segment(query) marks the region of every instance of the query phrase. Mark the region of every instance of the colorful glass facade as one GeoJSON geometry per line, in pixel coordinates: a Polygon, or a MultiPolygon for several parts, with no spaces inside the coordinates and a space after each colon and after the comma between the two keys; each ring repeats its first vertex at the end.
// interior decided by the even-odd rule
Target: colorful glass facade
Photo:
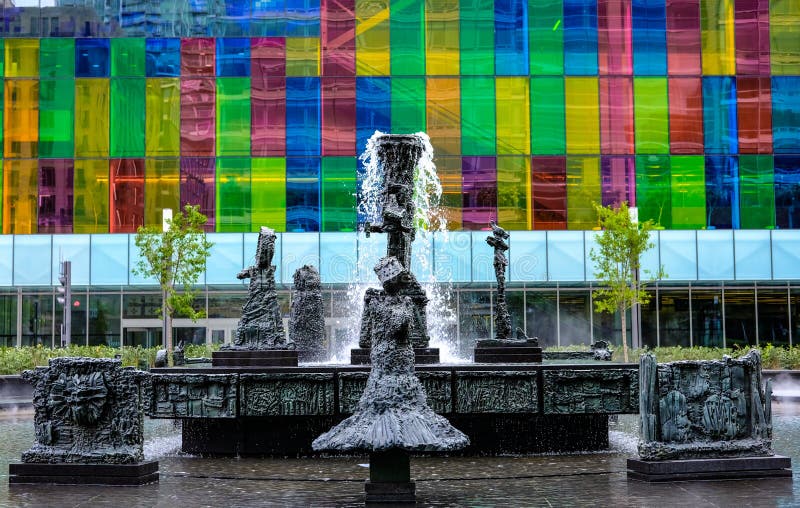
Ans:
{"type": "Polygon", "coordinates": [[[640,219],[653,219],[666,229],[797,228],[800,220],[800,4],[795,0],[348,0],[100,2],[19,0],[5,3],[2,27],[2,233],[130,233],[139,225],[160,223],[161,209],[199,203],[215,232],[248,232],[266,224],[280,231],[354,231],[359,221],[355,209],[360,177],[357,156],[373,131],[428,132],[436,152],[451,229],[483,229],[491,218],[514,230],[591,229],[596,223],[591,202],[607,204],[624,200],[638,207],[640,219]]]}

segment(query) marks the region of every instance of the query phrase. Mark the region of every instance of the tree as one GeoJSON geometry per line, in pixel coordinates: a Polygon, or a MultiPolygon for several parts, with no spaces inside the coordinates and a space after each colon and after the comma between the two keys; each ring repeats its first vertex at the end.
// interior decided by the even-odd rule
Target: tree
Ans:
{"type": "Polygon", "coordinates": [[[135,239],[135,243],[142,257],[132,271],[136,275],[155,278],[162,290],[162,306],[157,310],[164,321],[164,344],[168,352],[172,350],[172,320],[175,313],[186,315],[194,321],[205,316],[204,310],[195,311],[192,304],[197,291],[194,287],[205,267],[205,263],[213,244],[207,240],[203,228],[207,221],[207,217],[199,212],[199,207],[187,204],[182,212],[178,212],[168,222],[166,231],[156,226],[139,227],[135,239]],[[178,293],[177,286],[182,286],[182,291],[178,293]]]}
{"type": "Polygon", "coordinates": [[[650,233],[655,225],[652,220],[640,223],[633,220],[627,202],[622,202],[617,209],[594,204],[602,232],[596,238],[598,249],[591,249],[590,257],[596,266],[594,275],[603,288],[593,291],[595,307],[598,312],[614,313],[619,310],[621,317],[624,362],[628,361],[626,310],[636,305],[649,303],[650,295],[644,288],[649,283],[665,276],[663,268],[659,267],[658,272],[654,274],[647,270],[644,271],[645,278],[640,276],[640,259],[642,254],[655,245],[650,240],[650,233]]]}

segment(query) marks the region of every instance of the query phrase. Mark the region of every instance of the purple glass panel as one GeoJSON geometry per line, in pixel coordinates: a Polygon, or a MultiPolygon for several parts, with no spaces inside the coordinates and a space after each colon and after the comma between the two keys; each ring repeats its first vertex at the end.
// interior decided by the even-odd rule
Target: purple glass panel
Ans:
{"type": "Polygon", "coordinates": [[[208,232],[215,232],[215,158],[198,158],[182,157],[181,161],[180,176],[180,202],[181,210],[186,204],[199,205],[201,213],[207,216],[208,221],[204,229],[208,232]]]}
{"type": "Polygon", "coordinates": [[[566,157],[533,157],[531,162],[532,172],[532,197],[533,229],[538,230],[567,230],[566,163],[566,157]]]}
{"type": "Polygon", "coordinates": [[[735,37],[736,59],[736,71],[738,75],[762,75],[766,76],[770,74],[770,36],[769,13],[769,0],[735,0],[735,37]]]}
{"type": "Polygon", "coordinates": [[[622,202],[627,202],[630,207],[636,206],[635,179],[635,157],[601,157],[601,164],[602,194],[602,206],[617,205],[622,202]]]}
{"type": "Polygon", "coordinates": [[[463,157],[462,161],[463,229],[472,230],[479,230],[486,229],[490,221],[497,219],[497,185],[496,162],[495,157],[463,157]]]}
{"type": "Polygon", "coordinates": [[[667,0],[666,10],[667,20],[668,75],[701,75],[701,47],[700,12],[700,0],[667,0]]]}
{"type": "Polygon", "coordinates": [[[215,49],[216,47],[214,38],[183,38],[181,41],[181,76],[200,76],[215,77],[215,49]]]}
{"type": "Polygon", "coordinates": [[[598,11],[598,57],[600,74],[625,75],[632,75],[632,33],[631,4],[630,0],[599,0],[597,5],[598,11]]]}
{"type": "Polygon", "coordinates": [[[355,76],[355,0],[321,0],[320,9],[320,20],[322,52],[322,76],[355,76]]]}
{"type": "Polygon", "coordinates": [[[634,154],[634,125],[633,86],[631,77],[600,77],[599,80],[600,102],[601,154],[634,154]]]}
{"type": "Polygon", "coordinates": [[[321,78],[322,98],[322,156],[356,156],[356,77],[339,77],[337,78],[321,78]]]}
{"type": "Polygon", "coordinates": [[[265,37],[251,39],[251,153],[253,157],[284,156],[286,152],[286,89],[285,38],[265,37]]]}
{"type": "Polygon", "coordinates": [[[138,227],[144,224],[144,193],[145,159],[111,159],[110,164],[110,197],[109,201],[110,233],[135,233],[138,227]]]}
{"type": "Polygon", "coordinates": [[[181,154],[185,156],[214,156],[215,149],[215,78],[205,78],[203,79],[181,79],[181,154]]]}
{"type": "Polygon", "coordinates": [[[38,233],[72,233],[73,227],[73,180],[74,170],[73,159],[39,159],[38,212],[38,233]]]}

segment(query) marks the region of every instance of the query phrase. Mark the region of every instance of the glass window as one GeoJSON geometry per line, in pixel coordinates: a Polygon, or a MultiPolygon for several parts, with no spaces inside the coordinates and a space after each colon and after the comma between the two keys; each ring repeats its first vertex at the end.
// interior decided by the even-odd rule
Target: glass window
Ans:
{"type": "Polygon", "coordinates": [[[666,0],[666,32],[668,60],[668,71],[670,75],[701,75],[701,42],[700,19],[700,0],[666,0]]]}
{"type": "Polygon", "coordinates": [[[731,347],[737,346],[742,347],[753,346],[757,344],[756,334],[755,301],[753,287],[743,289],[733,289],[725,288],[724,292],[725,306],[725,324],[726,346],[731,347]]]}
{"type": "Polygon", "coordinates": [[[89,324],[88,343],[90,346],[97,345],[106,345],[112,347],[120,347],[120,332],[121,328],[120,313],[120,301],[121,295],[117,294],[91,294],[89,300],[89,324]]]}
{"type": "Polygon", "coordinates": [[[547,249],[548,275],[550,280],[561,281],[584,281],[586,277],[585,268],[585,254],[584,231],[556,231],[548,233],[547,249]]]}
{"type": "Polygon", "coordinates": [[[181,157],[180,162],[180,207],[182,208],[187,204],[198,206],[200,210],[208,219],[204,229],[208,232],[213,232],[216,228],[216,195],[215,182],[216,162],[214,158],[197,158],[181,157]]]}
{"type": "MultiPolygon", "coordinates": [[[[471,282],[471,267],[472,253],[470,232],[458,231],[453,231],[446,233],[434,233],[434,254],[435,276],[437,280],[445,280],[453,282],[471,282]]],[[[359,239],[359,256],[361,256],[363,247],[362,238],[360,234],[359,239]]],[[[383,254],[379,254],[369,266],[373,266],[383,254]]],[[[362,277],[358,280],[365,282],[373,279],[366,279],[362,277]]],[[[359,266],[368,264],[359,260],[359,266]]],[[[387,235],[372,235],[372,237],[383,236],[387,235]]]]}
{"type": "Polygon", "coordinates": [[[785,287],[765,288],[757,287],[758,333],[758,343],[763,346],[767,344],[789,346],[789,313],[788,309],[789,295],[785,287]]]}
{"type": "Polygon", "coordinates": [[[321,221],[320,198],[320,158],[293,158],[286,159],[286,230],[290,232],[315,232],[320,230],[321,221]]]}
{"type": "MultiPolygon", "coordinates": [[[[654,348],[658,346],[658,299],[656,295],[655,288],[651,292],[651,300],[646,304],[640,306],[641,326],[641,346],[644,347],[654,348]]],[[[595,341],[598,339],[595,335],[595,341]]]]}
{"type": "Polygon", "coordinates": [[[660,339],[659,346],[664,347],[679,346],[686,347],[690,347],[690,335],[689,290],[661,289],[659,292],[659,313],[660,339]]]}
{"type": "Polygon", "coordinates": [[[109,39],[80,38],[76,40],[75,55],[75,73],[76,77],[108,77],[110,68],[110,43],[109,39]]]}
{"type": "Polygon", "coordinates": [[[320,155],[321,134],[320,129],[320,79],[316,77],[294,77],[286,79],[286,155],[307,156],[320,155]]]}
{"type": "Polygon", "coordinates": [[[54,315],[53,310],[53,305],[54,299],[52,294],[42,294],[38,295],[23,295],[22,298],[21,346],[34,346],[53,347],[53,329],[54,325],[53,320],[54,315]]]}
{"type": "Polygon", "coordinates": [[[592,311],[591,306],[590,293],[587,291],[581,291],[561,290],[559,293],[559,322],[560,328],[559,341],[559,345],[588,344],[591,340],[592,333],[590,319],[590,315],[592,311]]]}
{"type": "MultiPolygon", "coordinates": [[[[110,87],[109,79],[84,78],[75,80],[75,157],[109,157],[109,129],[110,87]]],[[[152,118],[149,113],[146,118],[152,118]]]]}
{"type": "Polygon", "coordinates": [[[736,81],[733,76],[703,76],[703,107],[705,152],[716,154],[729,154],[738,152],[736,81]]]}
{"type": "MultiPolygon", "coordinates": [[[[236,275],[243,269],[243,240],[241,234],[227,233],[229,234],[219,233],[213,235],[210,239],[213,243],[206,264],[206,284],[212,285],[217,284],[225,284],[240,285],[243,283],[236,279],[236,275]]],[[[250,257],[254,251],[248,251],[247,256],[247,266],[250,266],[250,257]]]]}
{"type": "MultiPolygon", "coordinates": [[[[309,265],[320,266],[320,244],[319,246],[320,236],[316,233],[296,233],[282,235],[282,255],[280,259],[281,273],[281,282],[284,284],[292,284],[293,280],[293,275],[296,270],[304,265],[309,265]]],[[[277,264],[278,259],[272,264],[277,264]]]]}
{"type": "Polygon", "coordinates": [[[50,270],[52,263],[52,241],[49,235],[17,235],[14,241],[14,285],[20,286],[31,285],[50,285],[52,280],[50,270]]]}
{"type": "MultiPolygon", "coordinates": [[[[702,154],[704,149],[703,140],[703,106],[702,79],[698,77],[677,77],[668,79],[669,129],[670,153],[675,154],[702,154]]],[[[673,56],[672,51],[669,52],[671,61],[673,56]]]]}
{"type": "Polygon", "coordinates": [[[636,75],[645,75],[662,76],[666,74],[667,68],[666,25],[666,1],[638,0],[633,0],[631,9],[632,13],[633,63],[633,70],[636,75]]]}
{"type": "Polygon", "coordinates": [[[245,290],[237,293],[208,293],[208,319],[224,318],[229,319],[239,319],[242,314],[242,309],[247,299],[247,294],[245,290]]]}
{"type": "Polygon", "coordinates": [[[693,288],[691,293],[692,307],[693,346],[712,347],[723,347],[722,306],[722,292],[720,288],[698,289],[693,288]]]}
{"type": "Polygon", "coordinates": [[[42,79],[40,83],[40,95],[39,106],[40,110],[39,125],[39,156],[43,158],[70,157],[74,156],[74,138],[73,134],[74,124],[74,104],[75,84],[73,79],[58,79],[46,80],[42,79]]]}
{"type": "Polygon", "coordinates": [[[597,215],[593,205],[602,201],[602,193],[600,167],[600,157],[568,157],[566,175],[567,199],[567,228],[573,230],[590,230],[597,226],[597,215]]]}
{"type": "Polygon", "coordinates": [[[633,81],[631,77],[600,77],[599,82],[600,128],[600,153],[619,155],[634,153],[635,134],[634,129],[634,94],[633,81]]]}
{"type": "Polygon", "coordinates": [[[493,16],[494,12],[494,6],[492,0],[460,0],[459,4],[460,10],[459,16],[460,20],[460,36],[461,60],[460,65],[462,75],[494,75],[495,67],[494,61],[495,55],[495,29],[493,16]]]}
{"type": "MultiPolygon", "coordinates": [[[[123,317],[126,319],[156,319],[160,318],[159,309],[161,305],[161,295],[157,293],[127,293],[123,295],[123,317]]],[[[217,317],[209,315],[209,317],[217,317]]]]}
{"type": "Polygon", "coordinates": [[[128,245],[129,239],[128,235],[91,235],[91,284],[95,286],[102,285],[124,285],[128,283],[129,268],[128,263],[128,245]]]}
{"type": "Polygon", "coordinates": [[[547,281],[547,254],[546,233],[538,231],[534,232],[511,231],[508,255],[509,263],[509,282],[547,281]]]}
{"type": "Polygon", "coordinates": [[[796,206],[796,197],[800,191],[800,156],[775,156],[774,161],[775,202],[776,222],[777,227],[784,229],[794,229],[800,227],[800,207],[796,206]]]}
{"type": "Polygon", "coordinates": [[[350,283],[356,274],[357,250],[357,235],[352,233],[320,233],[320,251],[321,255],[319,268],[323,283],[350,283]]]}
{"type": "Polygon", "coordinates": [[[390,18],[386,14],[389,8],[389,0],[355,0],[356,28],[355,32],[356,44],[356,65],[358,75],[388,75],[390,71],[390,18]]]}
{"type": "Polygon", "coordinates": [[[249,232],[251,228],[251,158],[218,158],[216,162],[216,228],[218,232],[249,232]]]}
{"type": "Polygon", "coordinates": [[[566,175],[566,157],[532,157],[532,206],[533,214],[532,227],[537,230],[558,230],[567,228],[567,198],[566,175]]]}
{"type": "Polygon", "coordinates": [[[16,294],[0,295],[0,346],[5,347],[11,347],[16,346],[17,336],[17,304],[18,300],[16,294]]]}
{"type": "Polygon", "coordinates": [[[67,261],[71,261],[71,280],[73,286],[88,286],[90,283],[90,236],[78,234],[57,234],[52,236],[52,252],[59,254],[56,256],[52,256],[52,277],[51,284],[55,285],[59,283],[58,280],[61,260],[67,261]]]}
{"type": "Polygon", "coordinates": [[[352,159],[356,152],[355,140],[356,134],[356,79],[352,77],[322,77],[321,82],[321,128],[322,156],[348,156],[352,159]]]}
{"type": "Polygon", "coordinates": [[[772,272],[771,261],[764,253],[772,251],[770,231],[736,230],[734,234],[734,247],[736,278],[740,280],[747,280],[772,279],[772,272]]]}
{"type": "Polygon", "coordinates": [[[3,166],[3,234],[31,234],[37,232],[37,207],[38,189],[37,185],[38,169],[37,160],[5,160],[3,166]]]}
{"type": "Polygon", "coordinates": [[[497,195],[498,221],[507,230],[531,230],[531,217],[530,196],[531,190],[530,171],[530,158],[521,156],[502,156],[497,158],[497,195]]]}
{"type": "Polygon", "coordinates": [[[598,29],[597,2],[593,0],[564,0],[564,14],[563,18],[564,32],[564,51],[569,57],[565,59],[565,74],[572,75],[595,75],[598,71],[598,29]]]}
{"type": "MultiPolygon", "coordinates": [[[[496,153],[496,103],[495,82],[494,78],[476,77],[461,77],[461,123],[462,151],[464,155],[492,155],[496,153]]],[[[393,118],[392,126],[396,125],[393,118]]]]}
{"type": "Polygon", "coordinates": [[[179,78],[147,78],[146,83],[146,125],[145,129],[146,155],[151,156],[176,156],[180,154],[180,123],[181,103],[180,98],[181,90],[179,78]]]}
{"type": "Polygon", "coordinates": [[[24,158],[35,158],[38,154],[39,132],[39,114],[40,80],[13,79],[5,80],[4,91],[5,95],[4,102],[5,107],[4,116],[4,151],[5,157],[24,158]]]}
{"type": "Polygon", "coordinates": [[[489,291],[459,291],[459,319],[460,323],[459,350],[460,356],[467,357],[472,357],[475,344],[478,339],[491,338],[492,328],[491,295],[489,291]]]}
{"type": "Polygon", "coordinates": [[[183,78],[181,82],[181,154],[185,156],[213,156],[215,152],[216,138],[216,81],[212,78],[189,79],[183,78]]]}
{"type": "Polygon", "coordinates": [[[525,298],[526,326],[526,335],[530,337],[538,337],[540,346],[545,347],[557,345],[558,337],[558,323],[557,319],[558,311],[558,306],[557,295],[555,291],[527,291],[525,298]]]}
{"type": "Polygon", "coordinates": [[[776,226],[775,193],[773,162],[772,156],[758,155],[739,155],[739,186],[740,192],[739,201],[741,228],[746,229],[758,229],[763,228],[772,229],[776,226]]]}
{"type": "Polygon", "coordinates": [[[734,252],[733,231],[728,230],[724,231],[707,231],[699,230],[697,236],[698,280],[733,280],[735,268],[734,263],[734,252]]]}
{"type": "Polygon", "coordinates": [[[180,39],[176,38],[147,38],[145,52],[145,68],[147,77],[175,77],[180,75],[180,39]]]}
{"type": "Polygon", "coordinates": [[[144,225],[144,215],[145,159],[110,159],[110,166],[109,179],[110,193],[109,214],[111,219],[109,227],[111,233],[135,233],[138,227],[144,225]]]}
{"type": "Polygon", "coordinates": [[[416,132],[426,130],[426,101],[425,97],[426,83],[425,78],[407,77],[393,77],[391,81],[391,132],[416,132]]]}
{"type": "Polygon", "coordinates": [[[495,157],[466,157],[462,159],[463,225],[464,229],[480,230],[488,227],[489,221],[497,219],[497,185],[496,162],[495,157]]]}
{"type": "Polygon", "coordinates": [[[356,163],[352,157],[324,157],[322,161],[321,202],[321,231],[354,231],[356,227],[356,163]]]}
{"type": "Polygon", "coordinates": [[[697,280],[697,256],[696,235],[696,231],[683,231],[669,230],[659,232],[660,238],[659,242],[660,250],[660,261],[664,268],[668,279],[673,280],[697,280]]]}

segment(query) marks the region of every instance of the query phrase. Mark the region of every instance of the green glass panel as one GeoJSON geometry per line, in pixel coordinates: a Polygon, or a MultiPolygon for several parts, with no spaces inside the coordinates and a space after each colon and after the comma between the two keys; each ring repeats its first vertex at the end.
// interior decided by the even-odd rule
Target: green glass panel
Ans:
{"type": "Polygon", "coordinates": [[[180,144],[180,80],[176,78],[155,78],[146,80],[146,124],[145,131],[146,155],[151,156],[179,156],[180,144]]]}
{"type": "Polygon", "coordinates": [[[740,190],[740,217],[742,229],[775,228],[775,219],[774,176],[772,156],[764,155],[739,155],[740,190]]]}
{"type": "Polygon", "coordinates": [[[217,124],[216,137],[217,155],[250,155],[250,123],[251,119],[250,96],[250,78],[217,78],[217,95],[216,100],[217,124]]]}
{"type": "Polygon", "coordinates": [[[800,74],[800,0],[771,0],[769,4],[770,12],[770,44],[771,66],[772,73],[778,75],[795,75],[800,74]]]}
{"type": "Polygon", "coordinates": [[[634,81],[634,100],[635,144],[637,153],[648,154],[669,154],[669,116],[667,84],[667,79],[659,77],[636,77],[634,81]]]}
{"type": "Polygon", "coordinates": [[[462,155],[494,155],[496,148],[495,138],[496,134],[495,93],[495,87],[494,78],[464,77],[461,81],[462,133],[462,155]]]}
{"type": "Polygon", "coordinates": [[[461,75],[494,75],[495,71],[494,66],[495,46],[494,35],[494,0],[460,0],[460,21],[461,75]]]}
{"type": "Polygon", "coordinates": [[[107,159],[79,159],[74,162],[74,197],[73,220],[73,233],[108,233],[109,229],[108,223],[109,195],[109,164],[107,159]]]}
{"type": "Polygon", "coordinates": [[[251,232],[251,170],[249,158],[218,158],[216,162],[216,232],[251,232]]]}
{"type": "Polygon", "coordinates": [[[110,149],[112,157],[140,157],[145,155],[145,112],[146,80],[142,78],[113,78],[111,82],[111,101],[110,110],[111,120],[110,149]]]}
{"type": "Polygon", "coordinates": [[[703,156],[673,156],[670,162],[672,214],[672,229],[703,229],[706,225],[705,161],[703,156]]]}
{"type": "Polygon", "coordinates": [[[499,223],[507,230],[531,230],[531,203],[530,194],[531,190],[530,173],[530,157],[520,156],[497,156],[497,202],[499,223]]]}
{"type": "Polygon", "coordinates": [[[161,159],[149,158],[146,160],[145,177],[145,225],[157,226],[162,224],[163,209],[170,209],[176,212],[180,209],[180,163],[178,158],[161,159]]]}
{"type": "Polygon", "coordinates": [[[393,76],[402,75],[413,75],[420,76],[425,74],[425,41],[424,10],[425,2],[414,0],[391,0],[390,7],[390,34],[391,56],[391,72],[393,76]]]}
{"type": "Polygon", "coordinates": [[[563,75],[564,65],[563,40],[562,11],[563,7],[562,0],[528,0],[528,13],[530,53],[530,71],[532,75],[538,74],[549,75],[563,75]]]}
{"type": "Polygon", "coordinates": [[[533,155],[557,155],[564,154],[566,150],[565,119],[565,107],[564,84],[563,78],[531,78],[531,150],[533,155]]]}
{"type": "Polygon", "coordinates": [[[322,161],[322,231],[328,232],[345,231],[354,231],[356,227],[356,160],[351,157],[324,157],[322,161]]]}
{"type": "Polygon", "coordinates": [[[282,232],[286,230],[286,158],[252,158],[251,182],[252,226],[254,230],[262,226],[267,226],[277,231],[282,232]]]}
{"type": "Polygon", "coordinates": [[[74,123],[74,79],[46,80],[42,79],[40,85],[39,156],[45,158],[70,158],[74,156],[74,139],[73,135],[74,123]]]}
{"type": "Polygon", "coordinates": [[[567,198],[567,227],[571,230],[590,230],[597,226],[597,216],[593,204],[602,202],[602,191],[600,173],[600,162],[598,157],[568,157],[567,162],[566,174],[567,198]]]}
{"type": "Polygon", "coordinates": [[[653,220],[657,227],[668,229],[672,228],[672,214],[670,164],[670,156],[651,156],[637,156],[636,161],[636,202],[640,221],[653,220]]]}
{"type": "Polygon", "coordinates": [[[0,39],[0,76],[4,76],[5,74],[4,69],[5,65],[5,41],[2,39],[0,39]]]}
{"type": "Polygon", "coordinates": [[[391,124],[393,133],[412,133],[426,130],[426,86],[424,78],[391,78],[391,124]]]}
{"type": "Polygon", "coordinates": [[[111,76],[116,77],[145,77],[145,38],[111,38],[111,76]]]}
{"type": "Polygon", "coordinates": [[[74,78],[75,46],[74,39],[70,38],[44,38],[40,40],[40,76],[43,78],[74,78]]]}

